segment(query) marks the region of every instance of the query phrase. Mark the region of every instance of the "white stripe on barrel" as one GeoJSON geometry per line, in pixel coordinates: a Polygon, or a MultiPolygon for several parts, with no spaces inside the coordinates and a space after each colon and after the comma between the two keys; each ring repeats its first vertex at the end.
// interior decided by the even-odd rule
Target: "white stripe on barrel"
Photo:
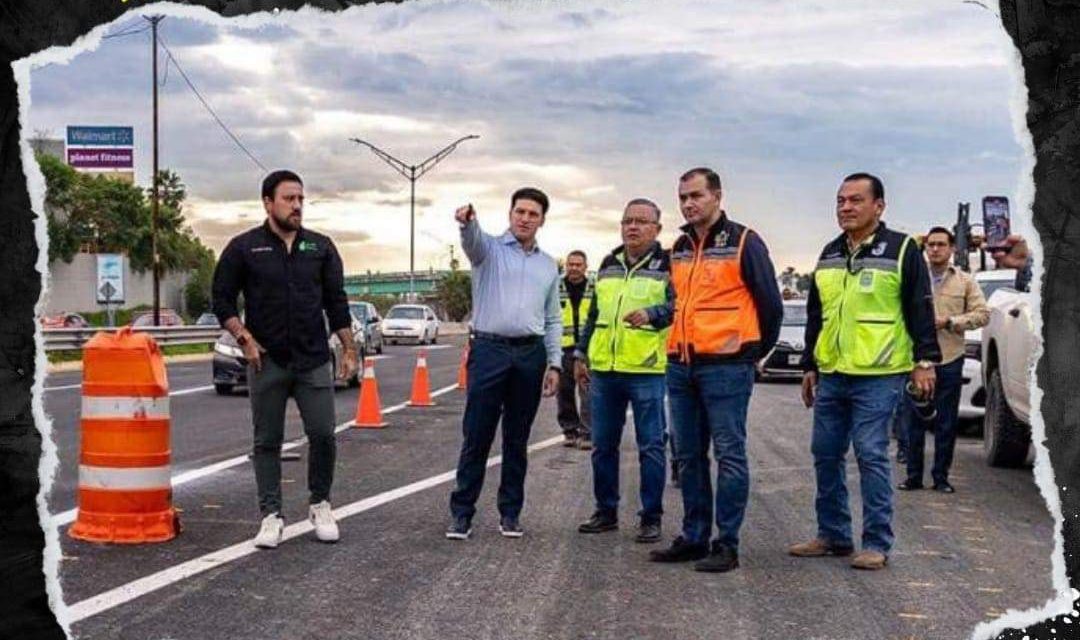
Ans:
{"type": "Polygon", "coordinates": [[[86,489],[127,490],[166,489],[171,487],[170,466],[135,468],[117,468],[80,465],[79,470],[79,487],[86,489]]]}
{"type": "Polygon", "coordinates": [[[82,400],[81,414],[83,418],[130,418],[153,419],[168,419],[170,415],[169,398],[165,396],[161,397],[111,397],[89,396],[83,395],[82,400]]]}

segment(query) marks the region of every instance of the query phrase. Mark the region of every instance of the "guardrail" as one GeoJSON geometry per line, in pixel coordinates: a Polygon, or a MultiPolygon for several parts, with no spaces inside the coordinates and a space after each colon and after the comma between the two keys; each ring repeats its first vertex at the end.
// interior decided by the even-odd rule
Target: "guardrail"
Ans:
{"type": "MultiPolygon", "coordinates": [[[[207,326],[178,326],[176,327],[138,327],[133,331],[146,333],[152,336],[159,345],[213,344],[222,333],[222,328],[207,326]]],[[[81,328],[43,329],[45,347],[45,351],[74,350],[80,349],[99,331],[117,331],[119,327],[89,327],[81,328]]]]}

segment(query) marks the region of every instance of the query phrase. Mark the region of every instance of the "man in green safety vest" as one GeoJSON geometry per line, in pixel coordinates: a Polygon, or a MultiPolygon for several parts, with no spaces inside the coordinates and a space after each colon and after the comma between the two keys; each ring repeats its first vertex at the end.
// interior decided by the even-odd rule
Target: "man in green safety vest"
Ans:
{"type": "Polygon", "coordinates": [[[604,258],[597,275],[593,300],[575,355],[575,377],[589,388],[593,422],[593,480],[596,509],[591,518],[578,527],[581,533],[598,533],[617,529],[619,494],[619,449],[628,405],[632,407],[640,465],[640,517],[636,541],[653,543],[661,539],[662,498],[665,481],[666,454],[664,449],[666,344],[675,295],[670,280],[670,258],[656,240],[661,228],[659,206],[647,199],[633,199],[626,206],[621,223],[623,245],[604,258]]]}
{"type": "Polygon", "coordinates": [[[808,297],[802,394],[805,405],[813,408],[812,452],[815,462],[817,534],[811,541],[790,546],[789,552],[797,557],[848,556],[854,549],[845,474],[847,449],[852,446],[858,463],[863,510],[862,550],[850,560],[854,569],[883,569],[894,541],[892,528],[893,498],[888,451],[890,420],[902,392],[929,400],[935,392],[935,364],[942,359],[936,336],[933,300],[927,265],[912,237],[889,229],[880,220],[886,206],[882,181],[871,174],[857,173],[845,178],[837,194],[837,220],[844,233],[826,245],[818,260],[808,297]]]}
{"type": "Polygon", "coordinates": [[[574,250],[567,255],[564,266],[565,276],[559,280],[559,289],[562,320],[562,367],[557,397],[557,420],[564,434],[564,446],[591,450],[590,410],[587,390],[576,382],[573,369],[574,352],[591,305],[593,294],[592,284],[587,277],[587,256],[582,250],[574,250]]]}

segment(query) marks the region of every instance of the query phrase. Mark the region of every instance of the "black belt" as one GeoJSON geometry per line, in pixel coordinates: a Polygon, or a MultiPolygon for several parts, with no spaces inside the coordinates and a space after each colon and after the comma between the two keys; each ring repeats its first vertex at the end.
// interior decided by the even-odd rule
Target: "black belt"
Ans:
{"type": "Polygon", "coordinates": [[[540,335],[514,336],[504,336],[485,332],[473,331],[470,336],[475,339],[479,339],[513,346],[526,345],[542,342],[544,336],[540,335]]]}

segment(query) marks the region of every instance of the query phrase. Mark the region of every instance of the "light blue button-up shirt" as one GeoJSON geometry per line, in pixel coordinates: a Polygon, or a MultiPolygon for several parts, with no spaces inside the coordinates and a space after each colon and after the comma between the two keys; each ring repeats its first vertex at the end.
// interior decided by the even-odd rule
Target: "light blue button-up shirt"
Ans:
{"type": "Polygon", "coordinates": [[[485,233],[474,218],[461,227],[462,246],[472,265],[472,327],[476,331],[511,337],[543,335],[549,366],[561,367],[561,337],[562,329],[558,285],[559,276],[557,263],[552,257],[535,246],[528,253],[508,229],[498,238],[485,233]]]}

